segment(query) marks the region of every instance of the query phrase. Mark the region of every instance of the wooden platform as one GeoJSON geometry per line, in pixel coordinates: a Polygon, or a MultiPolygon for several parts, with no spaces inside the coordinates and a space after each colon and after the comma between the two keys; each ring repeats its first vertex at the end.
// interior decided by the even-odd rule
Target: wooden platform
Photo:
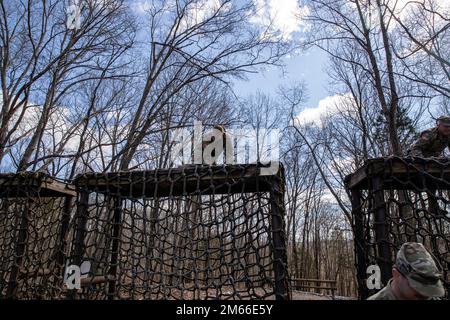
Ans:
{"type": "Polygon", "coordinates": [[[155,197],[178,196],[197,192],[202,195],[211,194],[224,194],[256,192],[268,192],[284,181],[284,168],[279,162],[278,171],[275,175],[262,175],[261,170],[264,166],[255,164],[241,165],[212,166],[202,165],[186,165],[177,168],[108,173],[89,173],[77,176],[73,182],[79,188],[91,191],[134,198],[149,197],[155,197]]]}
{"type": "Polygon", "coordinates": [[[20,173],[8,173],[0,174],[0,198],[25,197],[64,197],[69,196],[74,197],[76,194],[75,186],[55,179],[44,173],[40,172],[22,172],[20,173]]]}
{"type": "Polygon", "coordinates": [[[412,189],[416,190],[427,189],[437,189],[450,190],[450,159],[446,158],[436,158],[432,159],[414,158],[389,157],[387,158],[378,158],[370,159],[360,168],[354,173],[345,177],[345,183],[348,189],[358,189],[362,190],[371,188],[374,177],[378,178],[381,183],[382,189],[412,189]]]}

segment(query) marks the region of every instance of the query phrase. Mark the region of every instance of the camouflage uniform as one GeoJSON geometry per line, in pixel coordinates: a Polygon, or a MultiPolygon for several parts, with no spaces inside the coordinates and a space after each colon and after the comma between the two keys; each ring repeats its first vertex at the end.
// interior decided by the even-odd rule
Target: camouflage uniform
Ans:
{"type": "MultiPolygon", "coordinates": [[[[422,244],[413,242],[405,242],[397,253],[395,267],[403,276],[407,278],[409,285],[422,296],[428,297],[428,299],[435,299],[444,296],[445,290],[442,281],[442,276],[433,258],[424,247],[422,244]]],[[[368,298],[368,300],[399,300],[394,294],[392,288],[392,278],[385,288],[368,298]]]]}
{"type": "Polygon", "coordinates": [[[446,147],[450,147],[450,136],[445,137],[439,134],[437,127],[430,129],[426,130],[421,133],[419,138],[410,146],[407,151],[407,155],[417,157],[439,157],[445,149],[446,147]]]}
{"type": "Polygon", "coordinates": [[[448,127],[450,126],[450,117],[446,116],[442,116],[437,119],[438,125],[437,127],[426,130],[421,133],[419,138],[409,147],[407,151],[407,155],[415,157],[439,157],[445,149],[446,147],[450,147],[450,136],[445,136],[439,133],[438,127],[439,125],[442,125],[448,127]]]}
{"type": "Polygon", "coordinates": [[[375,294],[369,297],[367,300],[399,300],[394,294],[391,287],[392,279],[391,279],[385,287],[375,294]]]}

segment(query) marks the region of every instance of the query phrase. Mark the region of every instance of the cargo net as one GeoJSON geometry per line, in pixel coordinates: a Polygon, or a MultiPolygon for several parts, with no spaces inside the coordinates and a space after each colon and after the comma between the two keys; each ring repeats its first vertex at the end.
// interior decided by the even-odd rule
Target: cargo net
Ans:
{"type": "Polygon", "coordinates": [[[286,252],[283,229],[284,210],[282,200],[283,180],[281,175],[260,176],[258,166],[187,166],[176,169],[81,175],[76,180],[79,190],[74,236],[70,254],[70,264],[87,266],[85,272],[81,272],[81,290],[69,290],[68,295],[73,298],[92,299],[253,299],[288,299],[286,252]]]}
{"type": "Polygon", "coordinates": [[[35,299],[57,297],[61,295],[64,270],[64,255],[69,219],[71,212],[75,191],[66,188],[65,184],[59,182],[42,173],[23,173],[19,174],[0,174],[0,297],[24,299],[30,298],[35,299]]]}
{"type": "Polygon", "coordinates": [[[389,157],[391,158],[369,160],[363,168],[347,178],[347,186],[352,194],[353,222],[360,297],[365,298],[376,291],[368,289],[366,283],[367,275],[367,267],[371,265],[378,265],[381,270],[382,287],[392,277],[391,269],[395,261],[396,252],[405,241],[421,242],[434,257],[437,265],[443,273],[443,281],[447,291],[445,298],[449,298],[450,242],[450,161],[446,159],[437,159],[405,158],[389,157]]]}

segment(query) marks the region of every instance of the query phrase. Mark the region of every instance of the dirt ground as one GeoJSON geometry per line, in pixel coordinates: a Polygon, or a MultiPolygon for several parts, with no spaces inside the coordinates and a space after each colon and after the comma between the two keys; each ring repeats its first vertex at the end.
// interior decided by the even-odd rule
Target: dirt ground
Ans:
{"type": "MultiPolygon", "coordinates": [[[[293,291],[292,292],[292,300],[333,300],[333,296],[318,294],[309,292],[293,291]]],[[[335,295],[334,300],[356,300],[356,298],[352,297],[346,297],[336,296],[335,295]]]]}
{"type": "MultiPolygon", "coordinates": [[[[191,292],[187,291],[183,292],[183,293],[172,290],[170,296],[166,297],[158,296],[146,297],[152,299],[180,299],[191,300],[200,299],[202,300],[206,298],[205,291],[195,295],[191,292]]],[[[311,292],[307,292],[292,290],[291,295],[292,293],[291,300],[333,300],[333,298],[331,295],[320,294],[311,292]]],[[[233,291],[231,287],[222,287],[222,294],[225,296],[217,296],[217,292],[213,290],[208,290],[208,299],[221,299],[225,300],[230,299],[232,300],[239,299],[237,296],[233,296],[233,291]]],[[[245,300],[265,297],[264,299],[271,300],[275,299],[274,295],[266,296],[269,290],[265,290],[261,288],[255,288],[253,292],[253,297],[247,295],[249,294],[241,291],[241,299],[245,300]]],[[[334,300],[357,300],[353,297],[349,297],[335,296],[334,300]]],[[[121,294],[121,298],[123,299],[131,298],[125,294],[121,294]]],[[[140,300],[146,298],[137,296],[133,298],[140,300]]]]}
{"type": "MultiPolygon", "coordinates": [[[[155,288],[146,292],[140,287],[135,291],[131,287],[125,286],[120,286],[118,294],[115,298],[122,299],[145,300],[147,299],[152,300],[166,299],[171,300],[175,299],[190,300],[216,299],[223,300],[239,300],[260,299],[275,300],[275,295],[270,294],[274,292],[272,287],[261,287],[248,289],[240,286],[233,287],[229,286],[223,286],[216,290],[211,288],[200,290],[196,290],[192,288],[186,288],[183,291],[173,288],[166,290],[155,290],[155,288]]],[[[322,294],[311,292],[291,290],[291,300],[356,300],[356,297],[349,297],[335,296],[333,297],[329,294],[322,294]]],[[[91,291],[90,289],[79,297],[86,299],[101,299],[105,298],[105,286],[100,286],[91,291]]]]}

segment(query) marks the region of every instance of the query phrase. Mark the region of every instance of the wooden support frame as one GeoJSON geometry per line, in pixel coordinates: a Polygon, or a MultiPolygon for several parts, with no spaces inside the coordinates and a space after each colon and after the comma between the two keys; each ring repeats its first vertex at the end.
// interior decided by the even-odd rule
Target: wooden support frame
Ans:
{"type": "MultiPolygon", "coordinates": [[[[16,212],[17,216],[17,228],[13,237],[15,246],[13,264],[10,271],[6,293],[7,298],[16,298],[19,290],[21,281],[33,276],[46,276],[52,274],[44,270],[32,271],[24,270],[24,262],[26,258],[27,250],[27,244],[30,231],[30,219],[33,219],[34,206],[40,206],[40,198],[58,198],[73,199],[76,195],[75,187],[71,184],[56,179],[42,172],[21,172],[17,173],[4,173],[0,174],[0,198],[5,200],[9,203],[21,203],[22,209],[20,212],[16,212]]],[[[61,243],[54,254],[50,256],[50,261],[55,260],[58,265],[64,258],[61,254],[64,250],[64,240],[67,234],[67,228],[62,227],[57,243],[61,243]]],[[[70,217],[70,209],[66,207],[67,213],[70,217]]]]}
{"type": "MultiPolygon", "coordinates": [[[[436,196],[436,190],[450,190],[450,158],[404,158],[392,156],[393,157],[370,159],[361,167],[345,178],[345,186],[351,200],[352,208],[352,223],[354,238],[359,298],[364,299],[370,294],[366,283],[368,276],[365,269],[371,264],[377,264],[380,268],[382,285],[386,285],[392,274],[392,268],[396,251],[404,241],[414,241],[414,236],[424,229],[416,230],[404,222],[405,217],[402,211],[402,205],[410,206],[413,219],[432,219],[436,216],[449,222],[448,217],[442,217],[443,214],[436,196]],[[428,204],[426,209],[423,204],[416,208],[407,197],[408,192],[416,193],[420,199],[422,194],[427,194],[428,204]],[[399,223],[394,217],[389,216],[393,204],[398,207],[399,214],[405,227],[402,229],[398,227],[399,223]]],[[[446,258],[439,252],[436,233],[431,230],[423,237],[427,237],[425,241],[429,242],[433,253],[442,262],[446,258]]],[[[444,276],[448,276],[448,265],[444,270],[444,276]]],[[[442,231],[439,236],[442,241],[445,237],[442,231]]],[[[442,203],[448,208],[448,199],[442,203]]]]}
{"type": "Polygon", "coordinates": [[[30,197],[76,197],[76,193],[75,186],[72,184],[60,181],[44,173],[38,172],[22,172],[20,173],[8,173],[0,174],[0,198],[8,198],[13,197],[17,198],[30,197]]]}
{"type": "MultiPolygon", "coordinates": [[[[112,228],[108,275],[95,275],[96,283],[107,283],[107,299],[113,299],[117,297],[118,279],[117,275],[118,269],[123,203],[126,199],[152,198],[156,201],[161,198],[183,196],[193,193],[200,195],[206,195],[242,193],[245,185],[245,193],[251,193],[268,192],[270,197],[269,236],[272,240],[274,279],[274,292],[276,300],[290,300],[290,286],[288,274],[284,217],[285,213],[284,204],[284,167],[279,163],[278,171],[271,175],[263,174],[262,168],[266,167],[260,164],[232,165],[221,166],[191,165],[168,169],[159,169],[147,171],[139,171],[108,173],[89,173],[77,176],[74,181],[79,193],[77,215],[77,230],[75,234],[75,248],[74,252],[75,262],[81,263],[84,252],[82,245],[85,235],[84,231],[89,210],[89,193],[102,193],[112,204],[109,209],[113,213],[111,222],[112,228]]],[[[89,280],[83,279],[82,286],[89,286],[89,280]]]]}

